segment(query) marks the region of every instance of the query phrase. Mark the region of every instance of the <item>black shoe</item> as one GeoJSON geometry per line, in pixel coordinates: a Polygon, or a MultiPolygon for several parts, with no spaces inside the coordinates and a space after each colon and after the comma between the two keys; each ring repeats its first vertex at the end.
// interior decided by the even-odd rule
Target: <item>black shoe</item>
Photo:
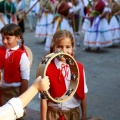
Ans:
{"type": "Polygon", "coordinates": [[[96,49],[96,52],[100,52],[100,48],[98,46],[96,49]]]}
{"type": "Polygon", "coordinates": [[[87,52],[91,51],[91,48],[89,47],[85,48],[82,49],[85,51],[89,51],[87,52]]]}

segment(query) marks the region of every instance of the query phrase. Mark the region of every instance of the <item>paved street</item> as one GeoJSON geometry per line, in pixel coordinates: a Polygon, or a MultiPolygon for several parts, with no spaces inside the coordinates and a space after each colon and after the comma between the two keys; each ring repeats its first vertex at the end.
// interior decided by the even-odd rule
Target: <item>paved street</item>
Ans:
{"type": "MultiPolygon", "coordinates": [[[[86,75],[86,79],[89,91],[87,95],[87,110],[88,116],[91,116],[103,118],[105,120],[120,120],[120,46],[116,46],[108,48],[103,49],[102,51],[98,53],[94,52],[87,52],[83,51],[83,46],[82,42],[83,38],[82,34],[81,41],[81,45],[80,47],[76,47],[75,53],[75,57],[77,61],[79,61],[84,64],[86,75]]],[[[36,71],[37,68],[39,63],[40,63],[41,59],[46,53],[44,50],[44,43],[41,43],[34,38],[34,32],[30,33],[28,27],[24,35],[25,43],[26,46],[30,47],[33,53],[33,61],[31,71],[30,85],[32,84],[35,79],[36,71]]],[[[39,113],[39,107],[40,105],[38,96],[36,96],[29,104],[27,108],[27,113],[26,120],[40,120],[39,113]]]]}

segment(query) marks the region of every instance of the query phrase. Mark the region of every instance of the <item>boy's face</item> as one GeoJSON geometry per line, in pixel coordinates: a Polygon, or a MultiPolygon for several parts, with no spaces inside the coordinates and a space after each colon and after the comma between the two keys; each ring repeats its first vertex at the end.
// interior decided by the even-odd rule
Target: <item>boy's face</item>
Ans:
{"type": "Polygon", "coordinates": [[[11,48],[12,48],[18,45],[18,40],[19,42],[20,37],[13,36],[7,35],[2,34],[2,41],[5,47],[10,49],[11,48]]]}
{"type": "Polygon", "coordinates": [[[58,50],[59,51],[60,50],[64,52],[64,53],[68,53],[68,54],[72,55],[73,51],[72,43],[70,38],[65,38],[61,40],[55,45],[54,50],[54,52],[58,50]]]}

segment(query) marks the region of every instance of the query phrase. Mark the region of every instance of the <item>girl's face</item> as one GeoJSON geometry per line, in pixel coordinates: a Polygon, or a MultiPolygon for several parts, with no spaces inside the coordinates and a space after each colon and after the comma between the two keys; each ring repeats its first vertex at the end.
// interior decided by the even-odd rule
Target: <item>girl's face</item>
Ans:
{"type": "Polygon", "coordinates": [[[71,39],[67,37],[68,38],[65,38],[61,40],[56,44],[54,48],[54,52],[58,50],[59,51],[60,50],[64,52],[65,53],[67,53],[71,55],[73,54],[73,50],[72,43],[71,39]]]}
{"type": "Polygon", "coordinates": [[[2,32],[2,41],[5,47],[10,49],[11,48],[12,48],[18,45],[18,40],[19,42],[20,37],[12,36],[8,35],[4,35],[2,32]]]}

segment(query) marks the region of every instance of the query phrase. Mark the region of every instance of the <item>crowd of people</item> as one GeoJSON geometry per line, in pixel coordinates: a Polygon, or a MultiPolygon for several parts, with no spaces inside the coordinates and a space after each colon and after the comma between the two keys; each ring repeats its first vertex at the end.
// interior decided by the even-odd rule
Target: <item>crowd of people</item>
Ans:
{"type": "MultiPolygon", "coordinates": [[[[13,1],[9,0],[0,0],[0,41],[2,45],[0,47],[0,69],[2,73],[1,81],[0,86],[0,107],[11,102],[7,102],[12,98],[17,97],[24,94],[28,88],[29,81],[30,77],[30,61],[28,57],[28,54],[25,48],[23,35],[25,32],[25,19],[28,19],[30,32],[35,32],[35,38],[39,41],[45,41],[45,50],[49,53],[55,52],[60,50],[74,57],[74,49],[76,46],[80,46],[81,42],[82,42],[80,36],[82,31],[84,34],[84,38],[83,42],[85,51],[90,51],[94,49],[98,51],[103,48],[111,46],[115,44],[120,44],[120,6],[119,2],[112,0],[74,0],[40,0],[42,1],[32,0],[28,1],[20,0],[13,1]],[[20,42],[21,39],[21,44],[19,44],[20,42]]],[[[80,75],[80,82],[76,91],[75,95],[67,101],[59,104],[54,103],[53,101],[44,99],[45,98],[41,96],[40,102],[41,106],[40,112],[41,120],[74,120],[85,119],[87,116],[86,99],[86,95],[88,91],[87,85],[86,83],[84,66],[81,63],[77,62],[78,68],[80,75]]],[[[52,97],[59,98],[68,88],[71,78],[70,66],[69,65],[64,58],[55,58],[49,65],[47,70],[46,75],[50,81],[50,89],[49,87],[49,83],[47,83],[47,89],[49,88],[49,91],[52,97]],[[53,73],[57,73],[54,76],[53,73]]],[[[24,119],[24,115],[19,119],[24,119]]],[[[24,108],[27,104],[26,104],[21,108],[24,108]]],[[[44,88],[38,91],[45,90],[44,88]]],[[[27,103],[32,99],[31,97],[27,103]]],[[[35,93],[32,97],[36,94],[35,93]]]]}
{"type": "Polygon", "coordinates": [[[91,4],[90,3],[88,4],[89,6],[88,12],[86,13],[82,28],[85,32],[84,42],[85,50],[90,51],[92,49],[96,49],[98,51],[102,48],[111,46],[115,44],[120,44],[120,25],[119,12],[120,4],[117,2],[113,0],[106,1],[102,0],[93,0],[91,4]]]}
{"type": "MultiPolygon", "coordinates": [[[[0,28],[2,28],[5,24],[10,23],[16,23],[21,27],[23,34],[25,31],[25,20],[26,18],[29,25],[29,28],[31,32],[35,32],[35,39],[36,39],[41,42],[45,40],[45,51],[49,52],[50,48],[51,41],[54,33],[58,30],[69,30],[74,37],[76,46],[80,46],[81,42],[83,42],[84,46],[84,50],[89,51],[93,49],[97,50],[98,51],[102,48],[111,46],[115,44],[119,44],[120,42],[120,16],[119,18],[120,10],[120,5],[119,1],[111,0],[57,0],[46,0],[42,1],[32,0],[4,0],[0,2],[0,17],[0,28]],[[84,40],[82,40],[81,41],[80,34],[84,32],[84,40]]],[[[1,41],[1,35],[0,37],[0,43],[1,41]]]]}

